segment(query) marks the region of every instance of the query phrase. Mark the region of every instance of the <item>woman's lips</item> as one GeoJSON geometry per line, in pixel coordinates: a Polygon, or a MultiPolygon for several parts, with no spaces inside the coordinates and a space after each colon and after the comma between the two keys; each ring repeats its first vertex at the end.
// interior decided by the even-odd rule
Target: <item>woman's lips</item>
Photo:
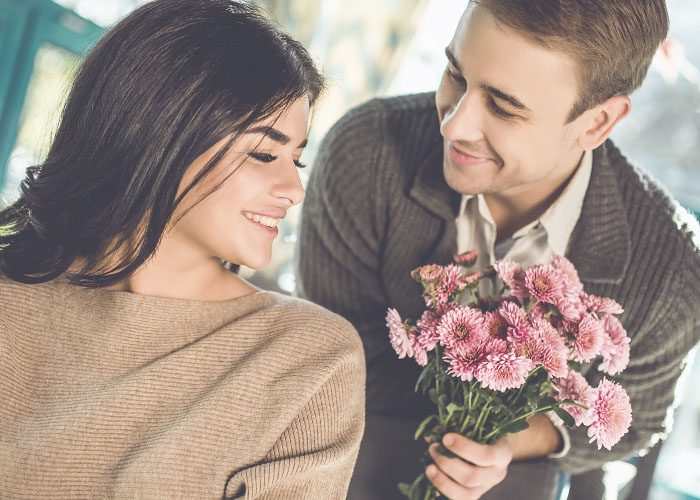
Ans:
{"type": "Polygon", "coordinates": [[[269,235],[275,237],[278,235],[279,231],[277,227],[270,227],[260,223],[244,217],[247,221],[254,225],[255,227],[269,235]]]}

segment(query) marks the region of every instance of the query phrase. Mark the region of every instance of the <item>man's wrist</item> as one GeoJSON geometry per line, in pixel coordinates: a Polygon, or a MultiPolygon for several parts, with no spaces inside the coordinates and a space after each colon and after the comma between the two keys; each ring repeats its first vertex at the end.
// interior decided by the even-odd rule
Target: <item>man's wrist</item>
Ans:
{"type": "Polygon", "coordinates": [[[537,414],[528,420],[529,427],[525,430],[509,437],[510,444],[513,451],[513,460],[519,460],[531,458],[548,457],[553,455],[558,456],[557,452],[561,453],[567,451],[565,438],[561,432],[557,429],[552,421],[545,414],[537,414]]]}

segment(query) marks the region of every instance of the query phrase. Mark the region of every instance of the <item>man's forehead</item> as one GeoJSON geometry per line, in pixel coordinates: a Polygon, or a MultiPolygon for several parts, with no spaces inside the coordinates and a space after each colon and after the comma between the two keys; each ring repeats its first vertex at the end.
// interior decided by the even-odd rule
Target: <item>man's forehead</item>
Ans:
{"type": "Polygon", "coordinates": [[[477,5],[467,8],[446,51],[452,55],[460,70],[467,79],[472,79],[472,84],[493,88],[513,97],[533,111],[542,105],[546,105],[555,99],[566,101],[567,106],[573,104],[578,92],[578,80],[575,62],[568,56],[550,50],[537,44],[523,35],[497,21],[486,9],[477,5]]]}

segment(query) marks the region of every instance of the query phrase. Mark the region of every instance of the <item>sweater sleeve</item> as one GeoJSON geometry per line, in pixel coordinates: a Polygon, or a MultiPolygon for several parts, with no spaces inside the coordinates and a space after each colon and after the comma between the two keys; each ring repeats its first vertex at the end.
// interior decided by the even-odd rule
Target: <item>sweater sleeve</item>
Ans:
{"type": "MultiPolygon", "coordinates": [[[[633,420],[628,433],[609,451],[605,449],[598,450],[596,446],[588,443],[587,428],[570,429],[571,449],[567,455],[558,460],[561,468],[570,473],[579,473],[596,468],[607,462],[625,458],[639,451],[654,445],[657,440],[664,439],[670,430],[671,419],[670,414],[678,403],[676,399],[676,384],[685,366],[688,353],[700,340],[700,317],[696,311],[700,300],[700,263],[696,254],[682,261],[672,285],[665,295],[665,306],[632,338],[630,362],[626,370],[616,377],[608,377],[620,383],[624,387],[630,398],[633,420]]],[[[596,381],[602,376],[596,374],[596,381]]]]}
{"type": "Polygon", "coordinates": [[[344,317],[356,327],[362,340],[368,362],[388,347],[384,321],[388,302],[381,278],[381,228],[383,223],[376,215],[382,212],[373,193],[376,188],[376,168],[381,162],[382,149],[377,122],[382,116],[371,101],[342,118],[325,137],[315,161],[304,204],[297,256],[298,292],[300,296],[325,307],[344,317]]]}
{"type": "Polygon", "coordinates": [[[261,462],[236,473],[229,480],[226,490],[226,498],[253,500],[284,500],[293,499],[314,500],[342,500],[346,496],[364,428],[364,393],[365,371],[361,345],[358,340],[354,347],[320,387],[291,422],[261,462]]]}

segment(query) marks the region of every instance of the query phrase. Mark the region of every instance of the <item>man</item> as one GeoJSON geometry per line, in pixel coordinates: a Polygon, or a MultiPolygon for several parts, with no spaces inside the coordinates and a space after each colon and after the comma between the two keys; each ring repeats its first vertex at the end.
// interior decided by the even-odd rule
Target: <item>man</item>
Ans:
{"type": "MultiPolygon", "coordinates": [[[[435,463],[424,470],[441,492],[452,499],[553,499],[560,472],[580,473],[646,448],[667,431],[664,423],[687,352],[697,343],[700,333],[700,258],[697,223],[643,173],[633,167],[607,138],[632,108],[628,95],[641,85],[656,49],[668,32],[668,16],[663,0],[472,0],[446,50],[448,63],[437,93],[374,100],[348,113],[329,133],[320,150],[307,194],[300,239],[299,272],[301,294],[348,318],[362,335],[367,359],[367,425],[349,498],[366,500],[400,498],[395,483],[411,480],[425,468],[419,462],[425,446],[411,439],[418,422],[433,409],[412,391],[419,371],[417,364],[397,359],[388,341],[384,318],[387,307],[396,307],[403,317],[418,317],[423,308],[418,286],[410,280],[410,270],[427,263],[448,263],[455,252],[478,249],[482,266],[504,256],[526,265],[546,262],[553,254],[565,254],[576,265],[587,292],[616,299],[626,308],[622,320],[631,338],[631,361],[626,371],[616,378],[630,394],[634,418],[631,429],[611,451],[595,449],[583,429],[559,430],[542,414],[531,419],[529,429],[486,447],[452,434],[446,446],[462,459],[449,459],[430,450],[435,463]]],[[[595,385],[601,376],[595,364],[586,368],[588,381],[595,385]]]]}

